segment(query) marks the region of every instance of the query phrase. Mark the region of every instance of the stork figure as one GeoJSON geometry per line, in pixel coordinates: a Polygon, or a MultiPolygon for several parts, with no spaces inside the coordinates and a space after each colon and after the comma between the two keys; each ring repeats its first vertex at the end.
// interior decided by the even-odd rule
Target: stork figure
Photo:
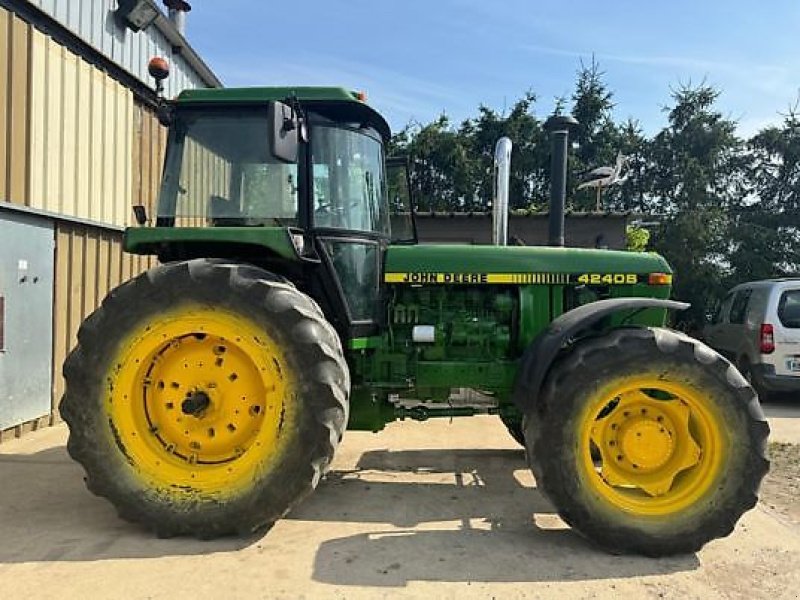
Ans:
{"type": "Polygon", "coordinates": [[[593,169],[586,174],[586,180],[581,183],[577,188],[579,190],[587,188],[596,188],[596,211],[601,211],[601,197],[602,189],[606,187],[624,182],[628,176],[627,172],[623,177],[622,172],[628,160],[628,157],[619,152],[617,155],[615,166],[604,166],[593,169]]]}

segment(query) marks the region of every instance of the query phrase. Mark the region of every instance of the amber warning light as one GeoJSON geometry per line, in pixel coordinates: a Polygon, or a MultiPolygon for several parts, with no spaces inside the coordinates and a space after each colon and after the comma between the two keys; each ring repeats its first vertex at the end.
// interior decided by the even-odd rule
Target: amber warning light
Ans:
{"type": "Polygon", "coordinates": [[[169,76],[170,69],[168,61],[161,57],[153,57],[148,64],[148,71],[151,76],[158,81],[162,81],[169,76]]]}
{"type": "Polygon", "coordinates": [[[156,92],[160,98],[164,90],[164,81],[169,76],[170,70],[169,64],[167,60],[161,57],[153,57],[148,64],[148,72],[156,81],[156,92]]]}
{"type": "Polygon", "coordinates": [[[672,275],[664,273],[650,273],[648,279],[649,285],[670,285],[672,282],[672,275]]]}

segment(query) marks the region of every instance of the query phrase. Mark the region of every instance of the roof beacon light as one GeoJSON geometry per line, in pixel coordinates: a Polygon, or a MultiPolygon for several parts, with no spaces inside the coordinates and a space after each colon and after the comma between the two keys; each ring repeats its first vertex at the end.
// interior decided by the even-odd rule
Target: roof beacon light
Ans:
{"type": "Polygon", "coordinates": [[[170,73],[170,66],[168,61],[161,57],[153,57],[148,64],[148,72],[156,80],[156,113],[159,121],[164,127],[169,127],[172,122],[172,106],[164,97],[164,82],[168,77],[170,73]]]}
{"type": "Polygon", "coordinates": [[[355,92],[356,99],[362,102],[366,102],[367,100],[367,93],[362,90],[360,91],[355,92]]]}
{"type": "Polygon", "coordinates": [[[151,77],[153,77],[156,81],[156,91],[159,96],[163,93],[164,88],[163,81],[168,78],[170,71],[169,61],[162,57],[153,57],[148,64],[148,71],[151,77]]]}

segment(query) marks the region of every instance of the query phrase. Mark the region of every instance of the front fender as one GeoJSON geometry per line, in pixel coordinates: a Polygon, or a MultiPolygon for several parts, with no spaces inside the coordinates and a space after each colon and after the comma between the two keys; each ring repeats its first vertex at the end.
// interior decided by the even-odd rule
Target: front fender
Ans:
{"type": "Polygon", "coordinates": [[[684,310],[691,306],[687,303],[662,299],[629,297],[600,300],[580,306],[565,313],[554,320],[549,326],[533,340],[521,358],[520,367],[517,373],[512,398],[515,405],[524,413],[535,405],[544,380],[556,356],[567,340],[609,315],[622,311],[650,308],[661,308],[669,310],[684,310]]]}

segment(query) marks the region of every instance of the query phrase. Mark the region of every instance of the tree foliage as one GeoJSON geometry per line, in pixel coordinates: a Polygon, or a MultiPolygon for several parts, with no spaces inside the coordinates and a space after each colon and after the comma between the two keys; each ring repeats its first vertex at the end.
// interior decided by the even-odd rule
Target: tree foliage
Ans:
{"type": "MultiPolygon", "coordinates": [[[[665,112],[666,125],[652,136],[646,136],[636,119],[614,120],[614,97],[596,60],[579,66],[571,95],[560,98],[552,114],[571,113],[580,123],[573,132],[568,185],[568,210],[595,211],[596,191],[576,189],[584,173],[603,165],[613,165],[618,152],[628,156],[623,182],[602,192],[603,210],[630,211],[648,225],[646,231],[636,227],[628,230],[629,250],[654,250],[664,255],[676,271],[674,297],[693,303],[691,309],[679,316],[685,328],[697,329],[727,289],[741,281],[800,273],[800,117],[796,106],[790,109],[780,125],[766,128],[747,141],[737,137],[736,122],[723,114],[717,105],[721,91],[706,83],[682,85],[673,90],[665,112]]],[[[420,211],[486,211],[491,205],[494,145],[502,135],[513,141],[510,205],[516,212],[547,211],[549,192],[550,144],[543,125],[548,115],[537,115],[537,96],[529,90],[504,113],[481,105],[476,115],[455,126],[445,114],[425,125],[409,126],[393,139],[393,150],[407,154],[412,162],[412,187],[420,211]]]]}

